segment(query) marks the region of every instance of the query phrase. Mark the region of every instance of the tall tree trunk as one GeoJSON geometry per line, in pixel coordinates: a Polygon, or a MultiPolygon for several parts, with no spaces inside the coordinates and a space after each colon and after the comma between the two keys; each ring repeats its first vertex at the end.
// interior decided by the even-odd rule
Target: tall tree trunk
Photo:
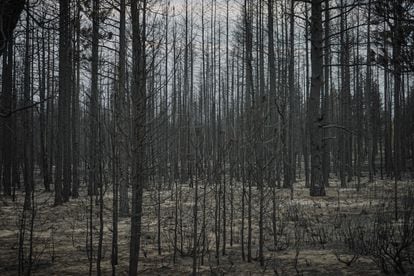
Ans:
{"type": "Polygon", "coordinates": [[[322,51],[322,17],[321,0],[312,0],[311,7],[312,12],[311,19],[311,67],[312,71],[310,96],[308,113],[310,118],[310,135],[311,157],[311,179],[310,196],[325,196],[325,189],[323,179],[322,154],[322,134],[320,110],[320,93],[322,81],[322,60],[323,56],[322,51]]]}
{"type": "Polygon", "coordinates": [[[394,140],[393,138],[394,146],[394,175],[395,179],[400,180],[401,176],[402,159],[401,140],[402,140],[401,135],[401,77],[402,73],[401,60],[402,33],[401,21],[402,11],[401,0],[393,2],[393,11],[392,9],[393,17],[395,18],[392,32],[393,36],[392,39],[392,43],[394,75],[394,140]]]}
{"type": "MultiPolygon", "coordinates": [[[[24,149],[23,148],[24,153],[24,169],[23,174],[24,178],[25,194],[24,209],[31,209],[31,194],[33,190],[33,186],[34,182],[33,177],[33,138],[32,115],[32,109],[29,108],[24,111],[23,124],[24,139],[23,137],[24,149]]],[[[24,106],[28,106],[32,103],[31,88],[30,90],[31,80],[31,60],[33,56],[31,57],[30,23],[29,14],[29,3],[27,0],[26,5],[26,12],[27,14],[26,19],[25,42],[26,42],[25,47],[24,84],[23,88],[24,90],[24,106]]]]}
{"type": "Polygon", "coordinates": [[[289,120],[288,143],[288,157],[287,155],[288,163],[288,173],[286,174],[287,178],[287,185],[291,190],[291,199],[293,199],[293,181],[295,168],[294,155],[294,135],[295,137],[294,128],[295,123],[294,120],[295,116],[297,116],[296,112],[295,103],[295,99],[296,97],[295,92],[294,63],[295,65],[294,48],[294,13],[295,1],[291,0],[290,4],[289,27],[289,63],[288,67],[289,75],[289,120]]]}
{"type": "Polygon", "coordinates": [[[402,73],[401,58],[401,52],[403,35],[403,31],[401,26],[402,8],[401,4],[401,0],[393,2],[393,9],[392,11],[394,19],[392,43],[393,56],[394,90],[394,135],[393,139],[394,153],[394,188],[395,220],[399,219],[398,218],[398,190],[397,181],[401,179],[402,157],[402,152],[401,121],[401,77],[402,73]]]}
{"type": "Polygon", "coordinates": [[[91,82],[90,112],[89,125],[90,123],[89,148],[89,174],[88,195],[97,195],[98,189],[98,178],[97,174],[98,170],[98,159],[99,145],[98,141],[99,107],[99,91],[98,84],[99,44],[99,0],[93,0],[92,15],[92,47],[91,82]]]}
{"type": "Polygon", "coordinates": [[[39,118],[40,124],[39,134],[40,134],[39,140],[40,144],[40,155],[41,169],[45,190],[49,192],[50,190],[50,179],[49,170],[48,155],[46,141],[47,122],[46,117],[46,105],[45,101],[46,89],[46,56],[45,33],[42,29],[42,39],[41,43],[39,42],[38,52],[39,60],[39,64],[41,64],[41,68],[39,71],[39,95],[41,103],[40,106],[39,118]]]}
{"type": "MultiPolygon", "coordinates": [[[[330,17],[329,0],[325,0],[325,8],[324,28],[325,26],[324,35],[324,57],[325,61],[324,76],[324,92],[322,98],[322,119],[324,125],[328,124],[330,119],[329,104],[328,105],[330,90],[330,82],[329,75],[330,71],[329,66],[331,57],[330,40],[330,17]]],[[[323,178],[325,187],[329,186],[330,153],[328,135],[329,137],[329,129],[324,128],[323,133],[323,153],[322,157],[323,169],[323,178]]]]}
{"type": "Polygon", "coordinates": [[[73,70],[74,74],[73,96],[72,101],[72,163],[72,197],[76,199],[79,195],[80,180],[79,177],[80,155],[80,139],[79,135],[80,125],[79,102],[80,86],[80,71],[81,67],[80,54],[80,42],[81,12],[81,0],[76,0],[76,9],[75,32],[75,46],[76,48],[74,52],[74,66],[73,70]]]}
{"type": "Polygon", "coordinates": [[[70,18],[70,0],[59,0],[60,7],[59,16],[59,89],[58,112],[58,129],[55,177],[55,205],[59,205],[68,199],[70,191],[70,181],[69,177],[70,173],[67,162],[69,153],[67,145],[68,141],[68,128],[70,124],[69,119],[70,103],[68,100],[70,97],[71,64],[71,51],[70,18]]]}
{"type": "Polygon", "coordinates": [[[132,32],[133,73],[132,87],[133,113],[133,133],[132,154],[133,158],[132,169],[132,198],[131,221],[131,238],[130,247],[129,276],[135,276],[138,272],[138,260],[140,247],[141,227],[142,210],[143,190],[146,179],[146,173],[145,169],[146,163],[146,152],[145,148],[146,132],[146,103],[147,99],[146,90],[146,64],[145,60],[146,28],[146,14],[147,4],[146,0],[131,0],[132,32]],[[140,13],[138,8],[142,9],[140,13]]]}
{"type": "MultiPolygon", "coordinates": [[[[252,63],[253,59],[252,55],[253,43],[252,24],[253,26],[252,11],[253,9],[251,1],[244,0],[244,6],[245,42],[245,53],[246,87],[246,110],[250,110],[254,113],[256,108],[255,101],[255,97],[253,79],[253,68],[252,63]]],[[[248,191],[248,227],[247,254],[247,261],[250,262],[252,261],[252,196],[252,171],[251,164],[249,164],[247,173],[248,191]]],[[[255,116],[250,116],[249,122],[247,124],[247,137],[251,139],[253,132],[253,122],[251,118],[255,116]]]]}
{"type": "Polygon", "coordinates": [[[126,122],[129,122],[129,111],[127,111],[126,98],[126,42],[126,4],[125,0],[121,0],[120,5],[120,16],[119,39],[119,52],[118,93],[116,96],[116,117],[117,121],[116,126],[116,134],[117,140],[116,147],[118,147],[117,152],[117,163],[119,175],[119,191],[120,201],[119,212],[121,217],[125,217],[129,215],[129,205],[128,192],[129,174],[128,167],[129,169],[128,138],[128,132],[127,130],[128,126],[126,122]]]}
{"type": "MultiPolygon", "coordinates": [[[[12,189],[13,177],[12,173],[14,160],[17,157],[13,157],[14,141],[13,137],[14,133],[14,125],[13,121],[16,120],[15,116],[10,116],[2,119],[1,126],[2,130],[1,134],[2,142],[2,162],[0,166],[2,166],[3,170],[0,169],[0,180],[3,175],[2,182],[4,195],[12,196],[12,189]]],[[[3,56],[2,79],[2,98],[0,103],[2,109],[6,114],[13,110],[13,46],[14,38],[11,36],[7,42],[5,51],[3,56]]]]}
{"type": "Polygon", "coordinates": [[[373,131],[374,133],[373,122],[372,98],[371,85],[371,55],[370,44],[371,34],[370,30],[371,12],[371,0],[368,0],[368,8],[367,6],[368,11],[367,26],[367,48],[366,57],[367,61],[366,76],[366,87],[365,91],[367,100],[366,99],[368,118],[367,120],[368,124],[368,164],[369,182],[373,182],[374,174],[374,168],[373,164],[375,160],[374,161],[373,154],[373,131]]]}

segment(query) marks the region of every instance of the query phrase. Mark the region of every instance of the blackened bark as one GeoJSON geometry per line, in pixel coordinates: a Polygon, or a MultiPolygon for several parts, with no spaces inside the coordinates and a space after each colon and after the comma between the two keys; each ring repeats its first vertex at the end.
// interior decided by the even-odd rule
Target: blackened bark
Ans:
{"type": "Polygon", "coordinates": [[[320,111],[320,93],[322,81],[322,60],[323,56],[322,51],[322,17],[321,0],[312,0],[311,30],[311,65],[312,71],[311,84],[311,88],[309,102],[310,130],[311,162],[311,179],[310,196],[325,196],[325,190],[323,178],[322,157],[322,131],[320,111]]]}

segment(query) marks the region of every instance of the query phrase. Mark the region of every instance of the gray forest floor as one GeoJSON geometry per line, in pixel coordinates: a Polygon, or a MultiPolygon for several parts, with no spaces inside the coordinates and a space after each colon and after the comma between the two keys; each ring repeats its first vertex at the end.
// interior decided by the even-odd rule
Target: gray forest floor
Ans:
{"type": "MultiPolygon", "coordinates": [[[[242,261],[240,243],[241,211],[241,184],[235,184],[234,193],[233,246],[230,246],[230,194],[227,201],[227,237],[226,256],[220,256],[220,265],[216,266],[214,224],[214,187],[207,187],[206,222],[208,232],[204,265],[200,265],[198,270],[202,275],[222,274],[246,275],[378,275],[380,270],[369,256],[360,256],[358,260],[349,266],[337,259],[350,260],[354,255],[341,242],[341,228],[348,217],[367,224],[371,215],[383,204],[392,213],[393,182],[389,180],[378,180],[369,184],[363,179],[363,187],[358,194],[354,188],[338,189],[336,181],[332,181],[326,197],[311,198],[302,181],[295,185],[294,201],[289,200],[289,190],[277,190],[277,206],[278,248],[274,249],[271,220],[272,206],[270,187],[265,194],[265,266],[261,267],[255,259],[250,263],[242,261]]],[[[53,193],[46,193],[41,189],[35,191],[36,213],[34,222],[33,245],[33,275],[87,275],[89,270],[89,262],[87,254],[87,227],[89,212],[89,199],[84,188],[79,199],[73,199],[61,206],[53,207],[53,193]]],[[[156,191],[146,191],[144,197],[144,210],[139,271],[141,275],[187,275],[191,272],[192,258],[189,254],[177,255],[177,263],[173,265],[173,242],[175,202],[170,190],[162,190],[161,199],[162,256],[158,255],[157,246],[156,191]]],[[[4,197],[0,197],[0,275],[17,275],[19,228],[21,222],[23,194],[18,192],[16,202],[4,197]]],[[[184,254],[192,251],[193,203],[193,189],[183,184],[182,189],[182,216],[183,244],[184,254]]],[[[105,194],[103,254],[102,269],[104,275],[111,275],[112,195],[109,187],[105,194]]],[[[119,264],[117,268],[117,275],[126,275],[128,268],[130,218],[119,218],[119,264]]],[[[252,223],[253,227],[252,256],[256,259],[258,252],[258,192],[254,186],[253,193],[252,223]]],[[[94,253],[96,258],[99,226],[98,206],[94,206],[94,253]]],[[[27,215],[25,235],[25,249],[27,254],[30,225],[30,210],[27,215]]],[[[409,187],[414,187],[412,180],[399,182],[398,186],[401,194],[409,187]]],[[[198,227],[200,234],[202,219],[202,206],[199,206],[198,227]]],[[[245,240],[247,240],[247,208],[245,214],[245,240]]],[[[407,269],[408,275],[414,275],[413,265],[407,269]]],[[[200,201],[202,204],[203,186],[200,182],[200,201]]],[[[96,271],[95,263],[92,270],[96,271]]]]}

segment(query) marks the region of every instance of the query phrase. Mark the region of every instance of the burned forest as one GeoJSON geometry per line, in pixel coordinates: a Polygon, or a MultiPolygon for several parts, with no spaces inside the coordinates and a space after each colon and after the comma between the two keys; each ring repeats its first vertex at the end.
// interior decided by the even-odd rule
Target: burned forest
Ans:
{"type": "Polygon", "coordinates": [[[397,275],[414,275],[414,1],[405,0],[0,0],[0,275],[397,275]]]}

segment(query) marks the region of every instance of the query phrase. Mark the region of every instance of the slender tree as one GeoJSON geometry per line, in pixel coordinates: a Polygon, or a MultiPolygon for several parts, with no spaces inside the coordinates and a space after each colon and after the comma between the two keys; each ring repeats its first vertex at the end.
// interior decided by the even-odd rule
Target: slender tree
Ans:
{"type": "Polygon", "coordinates": [[[322,134],[320,110],[320,96],[322,81],[322,49],[323,51],[322,42],[322,7],[320,0],[312,0],[311,5],[311,25],[310,29],[311,35],[311,67],[312,71],[311,82],[311,88],[309,102],[309,108],[308,112],[310,127],[310,138],[311,160],[311,172],[310,195],[313,196],[325,196],[325,190],[323,178],[322,157],[322,134]]]}
{"type": "Polygon", "coordinates": [[[132,32],[133,73],[132,86],[132,119],[133,123],[132,150],[132,198],[131,221],[131,238],[130,247],[129,276],[137,275],[138,271],[138,260],[140,248],[141,228],[142,208],[143,192],[146,179],[145,171],[146,161],[145,151],[146,137],[146,108],[147,104],[146,85],[146,63],[145,59],[146,55],[146,14],[147,4],[146,0],[139,1],[137,0],[131,0],[132,32]]]}

